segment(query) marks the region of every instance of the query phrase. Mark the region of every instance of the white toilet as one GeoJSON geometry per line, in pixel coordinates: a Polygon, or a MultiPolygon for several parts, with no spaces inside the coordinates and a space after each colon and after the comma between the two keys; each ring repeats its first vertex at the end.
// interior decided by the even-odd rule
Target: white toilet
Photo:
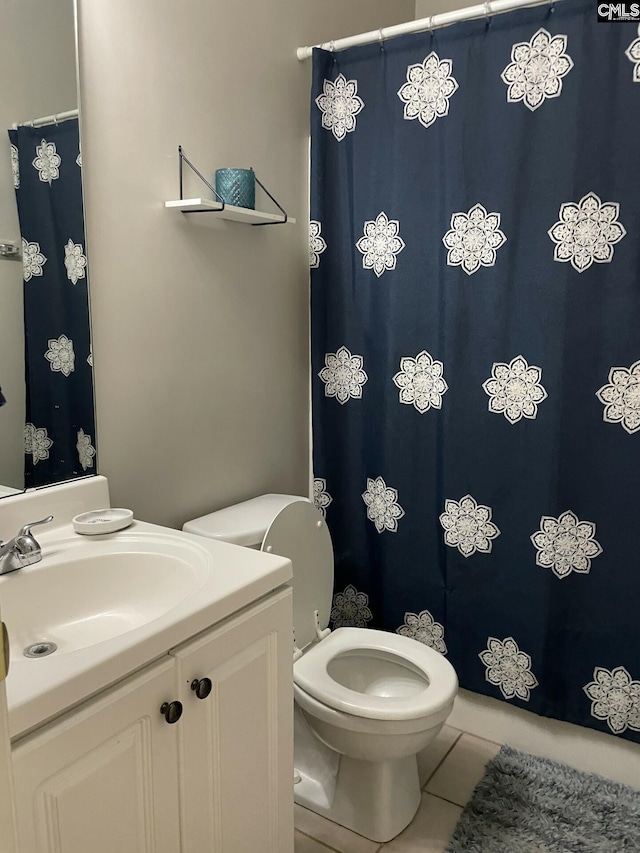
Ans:
{"type": "Polygon", "coordinates": [[[402,831],[415,815],[421,798],[416,755],[436,737],[451,712],[459,684],[453,667],[440,653],[413,639],[388,632],[364,628],[328,629],[333,589],[333,553],[330,535],[322,514],[306,499],[295,496],[267,494],[185,523],[184,531],[282,555],[292,560],[293,574],[295,737],[294,801],[376,842],[386,842],[402,831]]]}

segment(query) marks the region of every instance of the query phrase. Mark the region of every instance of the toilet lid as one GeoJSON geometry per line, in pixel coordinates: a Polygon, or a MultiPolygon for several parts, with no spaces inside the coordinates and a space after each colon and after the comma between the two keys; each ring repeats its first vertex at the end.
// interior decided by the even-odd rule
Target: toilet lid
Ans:
{"type": "Polygon", "coordinates": [[[376,719],[398,720],[417,719],[439,712],[452,702],[457,692],[458,682],[454,668],[442,654],[414,639],[380,630],[357,628],[339,628],[310,649],[294,663],[294,683],[314,698],[331,708],[354,715],[376,719]],[[338,655],[352,653],[357,655],[358,651],[399,659],[398,664],[405,662],[426,676],[429,682],[425,689],[410,695],[395,697],[374,695],[349,689],[331,677],[328,671],[329,662],[338,655]]]}
{"type": "Polygon", "coordinates": [[[318,611],[320,629],[327,628],[329,621],[333,588],[333,551],[331,539],[326,523],[321,513],[308,500],[300,499],[284,507],[272,521],[265,535],[261,550],[291,559],[293,569],[293,621],[297,647],[302,649],[317,638],[314,611],[318,611]]]}

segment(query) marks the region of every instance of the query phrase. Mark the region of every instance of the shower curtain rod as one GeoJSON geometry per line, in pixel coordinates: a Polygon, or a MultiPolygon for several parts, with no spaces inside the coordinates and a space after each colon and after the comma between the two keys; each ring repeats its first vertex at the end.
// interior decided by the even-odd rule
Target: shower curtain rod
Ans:
{"type": "Polygon", "coordinates": [[[531,7],[548,4],[551,8],[557,0],[491,0],[482,4],[464,8],[454,11],[441,13],[425,18],[368,32],[353,36],[312,46],[302,47],[297,48],[297,59],[302,61],[312,56],[313,47],[319,48],[330,51],[339,51],[350,47],[373,43],[401,35],[432,30],[459,22],[484,17],[489,18],[493,15],[513,10],[519,8],[531,7]]]}
{"type": "Polygon", "coordinates": [[[19,127],[38,127],[50,124],[56,124],[62,121],[79,117],[79,111],[76,107],[76,109],[34,119],[33,120],[20,123],[15,123],[12,125],[12,129],[17,129],[19,127]]]}

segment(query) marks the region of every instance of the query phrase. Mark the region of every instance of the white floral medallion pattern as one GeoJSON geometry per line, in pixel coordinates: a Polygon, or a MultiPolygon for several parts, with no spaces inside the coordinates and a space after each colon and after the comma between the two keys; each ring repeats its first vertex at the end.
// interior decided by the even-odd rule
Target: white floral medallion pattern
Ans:
{"type": "Polygon", "coordinates": [[[630,61],[634,64],[633,73],[633,82],[640,83],[640,26],[638,26],[638,36],[629,46],[624,53],[630,61]]]}
{"type": "Polygon", "coordinates": [[[399,235],[399,220],[389,220],[386,213],[380,212],[375,220],[365,221],[363,236],[357,241],[356,246],[363,256],[363,268],[368,269],[373,269],[378,278],[387,270],[393,270],[396,266],[396,257],[405,247],[405,243],[399,235]]]}
{"type": "Polygon", "coordinates": [[[432,51],[422,62],[407,67],[407,80],[398,91],[398,96],[404,104],[404,120],[417,120],[425,127],[430,127],[438,118],[448,115],[450,98],[460,86],[452,74],[452,60],[439,58],[438,54],[432,51]]]}
{"type": "Polygon", "coordinates": [[[34,465],[41,461],[49,458],[49,450],[53,445],[53,441],[48,437],[47,428],[39,428],[31,423],[26,423],[24,429],[25,451],[25,455],[32,455],[34,465]]]}
{"type": "Polygon", "coordinates": [[[393,376],[393,382],[399,389],[399,399],[400,403],[414,406],[417,411],[422,414],[432,408],[441,410],[443,394],[448,390],[448,386],[443,376],[443,363],[435,359],[424,349],[415,358],[407,356],[400,359],[400,371],[393,376]]]}
{"type": "Polygon", "coordinates": [[[558,97],[562,90],[562,80],[573,67],[573,61],[566,52],[567,36],[563,35],[552,36],[546,29],[540,28],[529,41],[513,44],[510,62],[500,76],[507,86],[507,102],[523,101],[530,111],[534,111],[548,98],[558,97]]]}
{"type": "Polygon", "coordinates": [[[64,334],[57,339],[50,339],[48,342],[48,349],[44,355],[45,359],[50,362],[51,371],[56,372],[60,372],[67,377],[75,370],[75,355],[73,347],[73,342],[64,334]]]}
{"type": "Polygon", "coordinates": [[[597,719],[606,721],[613,734],[621,734],[627,730],[640,731],[640,681],[632,680],[630,673],[622,665],[610,671],[601,667],[595,667],[593,675],[593,680],[583,688],[588,697],[592,700],[591,709],[591,715],[597,719]]]}
{"type": "Polygon", "coordinates": [[[93,468],[94,463],[93,460],[96,455],[96,451],[91,442],[91,436],[85,433],[82,427],[77,434],[77,441],[76,448],[78,453],[80,464],[85,472],[88,468],[93,468]]]}
{"type": "Polygon", "coordinates": [[[484,553],[490,553],[492,549],[492,541],[500,535],[500,530],[491,520],[493,511],[487,506],[479,504],[471,495],[466,495],[458,502],[451,499],[445,500],[445,512],[440,515],[439,519],[444,531],[444,541],[449,547],[457,548],[464,557],[469,557],[477,551],[484,553]]]}
{"type": "Polygon", "coordinates": [[[516,697],[524,701],[529,701],[532,688],[538,687],[538,682],[531,670],[532,661],[529,655],[519,649],[518,645],[512,637],[506,638],[502,641],[493,637],[488,637],[487,648],[478,655],[487,670],[485,678],[488,682],[499,687],[505,699],[511,699],[516,697]]]}
{"type": "Polygon", "coordinates": [[[61,158],[57,153],[55,143],[49,143],[43,138],[40,145],[36,147],[36,156],[32,162],[32,164],[37,171],[41,182],[46,182],[51,185],[52,181],[59,178],[59,168],[61,164],[61,158]]]}
{"type": "Polygon", "coordinates": [[[570,262],[576,271],[583,272],[594,263],[611,263],[614,252],[613,246],[625,236],[626,231],[623,225],[617,221],[619,210],[619,202],[603,202],[595,193],[590,192],[577,203],[567,202],[560,205],[559,220],[548,231],[550,238],[556,245],[554,251],[554,260],[561,262],[570,262]]]}
{"type": "Polygon", "coordinates": [[[326,242],[321,235],[321,222],[312,220],[309,226],[309,262],[311,268],[318,268],[320,264],[320,255],[326,250],[327,246],[326,242]]]}
{"type": "Polygon", "coordinates": [[[481,385],[489,397],[488,410],[503,415],[513,425],[523,417],[530,419],[536,419],[538,404],[547,398],[547,392],[540,383],[542,369],[529,364],[522,355],[518,355],[508,363],[494,363],[492,367],[492,376],[481,385]]]}
{"type": "Polygon", "coordinates": [[[70,238],[65,246],[65,259],[64,263],[67,270],[67,276],[71,282],[75,285],[79,279],[85,278],[85,274],[87,263],[87,259],[84,253],[82,244],[75,244],[70,238]]]}
{"type": "Polygon", "coordinates": [[[443,243],[448,250],[447,264],[451,266],[461,266],[468,275],[475,273],[481,266],[488,267],[495,265],[497,251],[506,241],[506,236],[499,228],[501,216],[496,212],[488,213],[482,204],[477,203],[467,213],[461,212],[454,213],[451,218],[451,229],[443,236],[443,243]]]}
{"type": "Polygon", "coordinates": [[[316,508],[322,513],[323,517],[326,517],[326,509],[332,502],[332,497],[327,490],[326,480],[323,478],[315,478],[313,481],[313,502],[316,508]]]}
{"type": "Polygon", "coordinates": [[[356,117],[364,107],[364,101],[357,95],[358,85],[356,80],[347,80],[341,72],[333,82],[325,79],[323,85],[323,93],[316,98],[315,102],[322,114],[322,125],[324,129],[330,130],[338,141],[344,140],[347,134],[354,131],[356,127],[356,117]]]}
{"type": "Polygon", "coordinates": [[[11,155],[11,159],[12,177],[14,189],[18,189],[20,185],[19,154],[18,149],[13,143],[10,147],[11,155]]]}
{"type": "Polygon", "coordinates": [[[596,524],[586,521],[580,521],[574,513],[568,510],[560,514],[558,518],[545,516],[541,517],[540,530],[530,536],[531,540],[537,550],[536,564],[544,568],[551,568],[554,574],[560,579],[567,577],[572,571],[586,575],[590,571],[592,559],[602,553],[602,548],[595,538],[596,524]]]}
{"type": "Polygon", "coordinates": [[[362,397],[362,387],[369,379],[363,368],[363,358],[359,355],[353,355],[346,347],[341,346],[336,353],[326,353],[325,358],[325,366],[318,374],[325,385],[325,396],[330,397],[335,397],[341,405],[351,399],[358,399],[362,397]]]}
{"type": "Polygon", "coordinates": [[[334,629],[341,627],[364,627],[374,618],[368,604],[368,596],[364,593],[358,592],[353,585],[348,585],[342,593],[338,593],[334,596],[332,608],[330,614],[330,620],[333,625],[334,629]]]}
{"type": "Polygon", "coordinates": [[[435,621],[431,613],[427,610],[423,610],[418,614],[411,612],[406,612],[404,618],[404,624],[397,629],[398,634],[412,638],[434,649],[444,655],[447,654],[447,647],[444,638],[444,630],[443,625],[435,621]]]}
{"type": "Polygon", "coordinates": [[[404,509],[398,504],[398,493],[396,489],[387,486],[383,478],[380,476],[375,479],[367,478],[367,489],[361,496],[367,508],[367,518],[374,523],[379,534],[385,531],[397,532],[399,519],[405,515],[404,509]]]}
{"type": "Polygon", "coordinates": [[[47,260],[46,256],[42,253],[38,242],[30,242],[22,238],[23,277],[25,282],[30,281],[32,277],[41,277],[43,274],[43,267],[47,260]]]}
{"type": "Polygon", "coordinates": [[[640,360],[632,364],[630,368],[622,367],[612,367],[609,372],[608,383],[602,386],[596,393],[597,398],[604,404],[603,420],[608,423],[620,423],[628,433],[632,434],[640,430],[640,360]]]}

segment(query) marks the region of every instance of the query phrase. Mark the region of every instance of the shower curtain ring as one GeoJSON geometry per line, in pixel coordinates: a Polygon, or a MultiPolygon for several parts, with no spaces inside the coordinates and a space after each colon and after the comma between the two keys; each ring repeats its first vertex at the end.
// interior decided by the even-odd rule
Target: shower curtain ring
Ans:
{"type": "Polygon", "coordinates": [[[492,13],[491,4],[490,0],[486,0],[488,1],[484,3],[484,15],[487,29],[490,25],[492,20],[492,13]]]}
{"type": "Polygon", "coordinates": [[[383,28],[380,28],[378,32],[378,37],[379,45],[381,52],[384,52],[384,44],[383,46],[384,39],[383,28]]]}
{"type": "Polygon", "coordinates": [[[332,53],[336,52],[335,51],[335,42],[332,40],[329,45],[329,51],[332,53]]]}
{"type": "Polygon", "coordinates": [[[555,8],[555,0],[549,0],[549,7],[548,14],[552,14],[554,12],[555,8]]]}
{"type": "Polygon", "coordinates": [[[428,31],[432,39],[433,39],[434,35],[434,31],[433,16],[432,14],[429,18],[428,25],[428,31]]]}

